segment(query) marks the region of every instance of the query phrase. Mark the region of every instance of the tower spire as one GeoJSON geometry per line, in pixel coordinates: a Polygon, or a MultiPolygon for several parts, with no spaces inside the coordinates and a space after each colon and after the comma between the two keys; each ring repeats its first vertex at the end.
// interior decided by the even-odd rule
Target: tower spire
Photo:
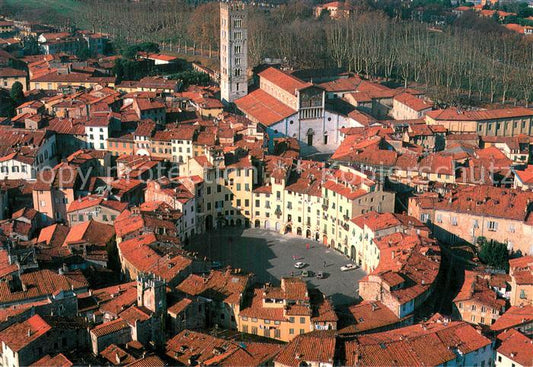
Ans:
{"type": "Polygon", "coordinates": [[[248,45],[247,38],[247,12],[245,4],[240,1],[220,2],[220,77],[221,97],[222,103],[229,104],[235,100],[248,94],[247,69],[247,49],[248,45]]]}

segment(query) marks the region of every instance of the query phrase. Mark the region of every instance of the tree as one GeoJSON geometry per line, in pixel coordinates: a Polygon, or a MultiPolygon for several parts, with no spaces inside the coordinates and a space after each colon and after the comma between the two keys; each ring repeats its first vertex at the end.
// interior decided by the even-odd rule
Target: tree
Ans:
{"type": "Polygon", "coordinates": [[[18,106],[24,99],[23,85],[19,82],[14,82],[11,88],[10,95],[11,98],[18,106]]]}
{"type": "Polygon", "coordinates": [[[209,84],[210,78],[208,74],[191,70],[181,72],[169,75],[169,79],[176,80],[181,80],[185,88],[190,85],[200,85],[204,86],[209,84]]]}
{"type": "Polygon", "coordinates": [[[25,56],[26,55],[36,55],[40,53],[40,49],[38,43],[37,38],[33,36],[26,36],[22,41],[22,50],[25,56]]]}
{"type": "Polygon", "coordinates": [[[507,245],[493,240],[488,240],[484,237],[479,237],[477,241],[478,245],[480,248],[479,253],[479,257],[482,262],[487,265],[494,268],[502,270],[508,271],[509,265],[509,253],[507,249],[507,245]]]}
{"type": "Polygon", "coordinates": [[[76,55],[78,59],[83,61],[86,60],[91,57],[91,53],[87,45],[83,45],[77,50],[76,55]]]}

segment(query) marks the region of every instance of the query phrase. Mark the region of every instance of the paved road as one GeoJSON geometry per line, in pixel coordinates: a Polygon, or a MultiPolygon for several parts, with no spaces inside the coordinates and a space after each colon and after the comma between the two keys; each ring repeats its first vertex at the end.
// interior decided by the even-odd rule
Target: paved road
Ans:
{"type": "Polygon", "coordinates": [[[195,251],[216,261],[220,261],[224,265],[229,265],[254,273],[258,282],[264,283],[269,282],[277,284],[282,276],[300,275],[301,270],[295,269],[293,256],[301,257],[301,261],[309,264],[304,268],[314,273],[323,270],[326,274],[326,279],[318,279],[314,277],[305,278],[312,287],[317,287],[325,294],[330,297],[336,306],[354,302],[357,298],[358,281],[365,275],[363,271],[359,269],[342,273],[339,268],[350,261],[345,256],[333,250],[329,250],[316,242],[294,236],[284,235],[261,229],[249,229],[225,228],[197,236],[190,241],[189,249],[195,251]],[[306,249],[309,243],[310,248],[306,249]]]}

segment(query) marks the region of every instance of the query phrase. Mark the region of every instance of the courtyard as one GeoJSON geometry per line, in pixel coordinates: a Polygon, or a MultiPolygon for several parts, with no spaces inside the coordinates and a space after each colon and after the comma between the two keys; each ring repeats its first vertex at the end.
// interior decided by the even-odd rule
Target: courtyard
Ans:
{"type": "Polygon", "coordinates": [[[310,272],[310,276],[304,278],[311,288],[318,288],[333,301],[336,306],[348,304],[357,300],[358,282],[365,274],[361,269],[342,272],[340,268],[351,261],[345,256],[331,249],[326,248],[317,242],[291,235],[282,235],[276,232],[262,229],[248,229],[227,227],[196,236],[190,242],[188,249],[219,263],[223,267],[228,265],[255,274],[255,282],[279,284],[281,277],[294,275],[299,276],[304,269],[310,272]],[[307,265],[301,269],[295,269],[294,264],[298,261],[303,262],[307,265]],[[319,280],[315,275],[320,271],[324,272],[325,277],[319,280]]]}

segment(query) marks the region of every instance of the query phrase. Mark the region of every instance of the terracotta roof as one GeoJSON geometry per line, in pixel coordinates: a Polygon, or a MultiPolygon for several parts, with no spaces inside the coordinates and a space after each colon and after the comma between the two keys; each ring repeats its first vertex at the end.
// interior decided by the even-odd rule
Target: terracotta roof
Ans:
{"type": "Polygon", "coordinates": [[[433,318],[426,322],[389,331],[358,336],[356,340],[345,343],[346,365],[373,365],[377,366],[398,365],[402,366],[441,365],[457,358],[456,350],[464,355],[490,345],[491,341],[482,335],[475,329],[465,322],[451,321],[445,322],[440,314],[436,314],[433,318]]]}
{"type": "Polygon", "coordinates": [[[73,366],[73,363],[66,357],[61,353],[60,353],[55,356],[51,358],[51,355],[47,355],[30,365],[32,367],[69,367],[73,366]]]}
{"type": "Polygon", "coordinates": [[[114,227],[110,225],[92,220],[77,224],[71,227],[64,241],[64,246],[74,245],[82,243],[86,243],[94,245],[101,245],[105,246],[115,235],[114,227]]]}
{"type": "Polygon", "coordinates": [[[7,67],[3,68],[0,68],[0,78],[13,77],[26,77],[27,75],[27,73],[25,71],[7,67]]]}
{"type": "Polygon", "coordinates": [[[509,308],[506,312],[497,319],[495,323],[490,326],[490,329],[497,332],[500,332],[507,329],[517,327],[524,324],[533,323],[533,305],[524,305],[522,306],[513,306],[509,308]]]}
{"type": "Polygon", "coordinates": [[[0,250],[0,278],[3,278],[8,275],[14,273],[18,271],[18,267],[16,263],[15,262],[11,263],[10,262],[9,254],[7,250],[1,249],[0,250]]]}
{"type": "Polygon", "coordinates": [[[466,301],[474,301],[478,303],[492,308],[501,312],[505,306],[505,300],[497,298],[496,292],[491,288],[487,279],[483,277],[483,275],[473,271],[465,270],[465,278],[461,289],[453,301],[455,302],[466,301]]]}
{"type": "Polygon", "coordinates": [[[533,193],[510,189],[494,187],[486,185],[473,186],[459,186],[451,193],[442,198],[419,198],[420,205],[431,205],[433,208],[444,211],[468,213],[482,215],[486,217],[497,217],[524,221],[530,218],[529,203],[533,198],[533,193]]]}
{"type": "Polygon", "coordinates": [[[172,305],[167,309],[167,313],[174,316],[178,315],[182,312],[189,306],[194,302],[191,299],[187,298],[182,298],[182,299],[172,305]]]}
{"type": "Polygon", "coordinates": [[[316,331],[296,336],[290,343],[286,345],[276,358],[275,363],[285,366],[297,367],[302,366],[302,362],[306,362],[306,365],[321,365],[327,363],[334,365],[336,355],[337,341],[335,334],[329,331],[316,331]]]}
{"type": "Polygon", "coordinates": [[[501,340],[501,344],[497,349],[497,353],[501,354],[513,361],[522,366],[528,366],[533,364],[533,340],[529,338],[520,332],[514,329],[511,329],[500,334],[497,338],[501,340]]]}
{"type": "Polygon", "coordinates": [[[270,126],[290,116],[294,115],[297,111],[281,102],[277,99],[261,89],[258,89],[241,98],[236,100],[235,103],[242,112],[266,126],[270,126]]]}
{"type": "Polygon", "coordinates": [[[99,338],[100,337],[114,333],[124,329],[129,329],[130,325],[124,320],[120,318],[112,321],[106,322],[97,326],[90,330],[90,333],[94,335],[99,338]]]}
{"type": "Polygon", "coordinates": [[[514,172],[516,176],[517,176],[521,183],[528,185],[532,185],[533,183],[533,165],[528,165],[527,167],[522,170],[518,169],[514,169],[514,172]]]}
{"type": "Polygon", "coordinates": [[[225,271],[212,270],[207,277],[192,274],[177,286],[178,290],[192,296],[200,296],[232,304],[239,304],[242,295],[245,291],[250,279],[250,275],[243,275],[235,274],[231,268],[225,271]]]}
{"type": "Polygon", "coordinates": [[[183,364],[188,365],[191,360],[200,365],[209,366],[233,366],[237,365],[250,366],[260,366],[273,359],[280,349],[281,345],[252,342],[243,342],[239,343],[232,341],[214,337],[210,335],[189,330],[183,330],[167,342],[166,351],[167,356],[183,364]]]}
{"type": "Polygon", "coordinates": [[[4,343],[14,352],[18,352],[20,351],[31,343],[37,340],[51,330],[53,329],[40,315],[35,315],[30,318],[22,322],[17,323],[10,326],[6,329],[0,332],[0,339],[4,343]]]}
{"type": "Polygon", "coordinates": [[[312,83],[302,81],[294,76],[286,73],[274,67],[270,67],[265,70],[259,73],[259,77],[267,80],[286,91],[293,95],[296,95],[296,91],[306,88],[313,85],[312,83]]]}
{"type": "Polygon", "coordinates": [[[72,279],[64,275],[57,274],[50,270],[45,269],[29,273],[25,273],[20,276],[22,282],[25,286],[25,290],[12,292],[9,287],[8,283],[4,282],[0,282],[0,303],[10,303],[27,301],[31,299],[47,297],[59,291],[80,290],[88,287],[87,281],[80,281],[72,279]]]}
{"type": "Polygon", "coordinates": [[[355,91],[361,80],[360,78],[356,76],[357,77],[341,78],[331,81],[318,84],[319,86],[323,88],[328,92],[342,92],[355,91]]]}
{"type": "Polygon", "coordinates": [[[435,120],[441,120],[445,121],[449,120],[454,121],[477,121],[501,119],[524,117],[533,116],[533,110],[528,108],[520,107],[511,107],[513,108],[508,108],[488,110],[466,111],[462,111],[455,108],[447,108],[449,109],[430,111],[425,115],[435,120]]]}
{"type": "Polygon", "coordinates": [[[151,355],[137,360],[131,363],[126,365],[128,367],[162,367],[167,365],[163,360],[156,355],[151,355]]]}
{"type": "Polygon", "coordinates": [[[110,362],[114,365],[124,364],[128,364],[134,362],[135,358],[124,350],[115,344],[111,344],[106,348],[100,352],[100,356],[104,358],[110,362]]]}
{"type": "Polygon", "coordinates": [[[432,108],[433,104],[426,101],[420,98],[416,97],[409,93],[402,93],[395,96],[394,100],[405,105],[411,109],[418,112],[428,109],[432,108]]]}
{"type": "Polygon", "coordinates": [[[122,242],[118,245],[121,256],[139,272],[151,273],[164,279],[170,283],[182,271],[186,269],[192,264],[192,260],[180,255],[170,256],[164,256],[155,251],[150,245],[158,243],[156,236],[152,233],[148,233],[122,242]]]}
{"type": "Polygon", "coordinates": [[[349,307],[348,311],[350,315],[348,322],[349,324],[339,330],[339,333],[343,334],[344,333],[348,334],[364,332],[389,326],[400,322],[400,319],[387,307],[379,301],[362,301],[361,303],[349,307]]]}

